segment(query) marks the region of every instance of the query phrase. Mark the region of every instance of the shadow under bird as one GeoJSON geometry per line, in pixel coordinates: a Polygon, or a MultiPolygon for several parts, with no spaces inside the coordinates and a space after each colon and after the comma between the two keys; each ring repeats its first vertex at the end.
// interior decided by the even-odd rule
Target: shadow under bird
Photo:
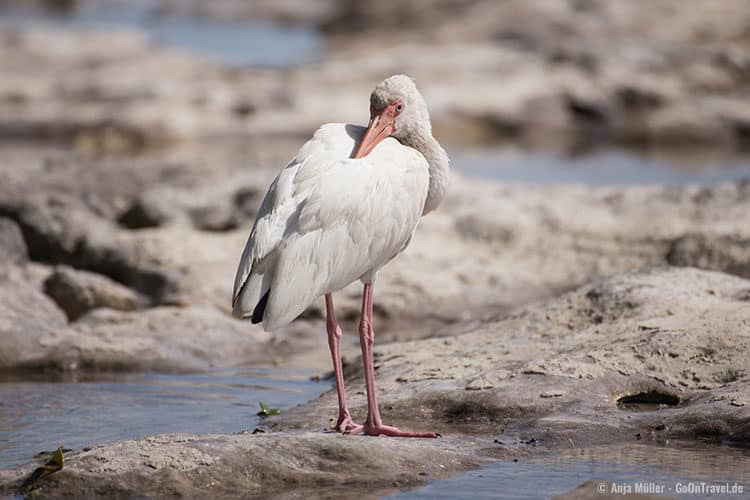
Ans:
{"type": "Polygon", "coordinates": [[[437,437],[436,433],[403,431],[383,423],[378,408],[374,378],[373,353],[373,287],[378,271],[408,246],[421,217],[434,210],[446,196],[449,168],[449,157],[432,134],[429,114],[425,100],[409,77],[395,74],[378,84],[370,96],[370,118],[368,127],[337,123],[322,125],[271,184],[262,203],[242,255],[234,283],[233,308],[235,316],[261,323],[266,331],[272,331],[288,325],[319,297],[325,296],[328,339],[333,361],[339,407],[336,430],[344,433],[409,437],[437,437]],[[345,287],[358,279],[364,284],[359,332],[364,367],[368,412],[366,421],[360,425],[353,421],[346,402],[340,350],[341,330],[335,317],[332,293],[345,287]]]}

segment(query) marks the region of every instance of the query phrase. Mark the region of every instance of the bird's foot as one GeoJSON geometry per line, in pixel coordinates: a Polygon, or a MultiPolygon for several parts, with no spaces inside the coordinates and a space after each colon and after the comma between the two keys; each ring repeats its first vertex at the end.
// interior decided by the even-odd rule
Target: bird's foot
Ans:
{"type": "Polygon", "coordinates": [[[402,431],[395,427],[381,424],[379,425],[374,425],[366,423],[362,426],[360,433],[367,435],[374,436],[407,437],[414,438],[437,438],[442,436],[439,433],[429,432],[412,432],[402,431]]]}
{"type": "Polygon", "coordinates": [[[362,425],[355,423],[352,419],[348,412],[340,415],[336,425],[334,428],[335,431],[346,434],[356,434],[361,433],[362,425]]]}

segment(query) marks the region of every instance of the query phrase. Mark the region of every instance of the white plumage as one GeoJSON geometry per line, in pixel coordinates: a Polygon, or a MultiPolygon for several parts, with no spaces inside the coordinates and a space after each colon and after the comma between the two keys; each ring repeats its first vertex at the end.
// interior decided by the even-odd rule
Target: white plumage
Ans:
{"type": "Polygon", "coordinates": [[[263,317],[263,328],[270,331],[286,326],[317,298],[346,286],[357,279],[371,281],[378,270],[406,247],[422,214],[429,184],[428,163],[422,154],[392,138],[385,139],[366,157],[355,159],[349,158],[367,129],[357,126],[333,123],[323,125],[273,181],[263,201],[242,256],[234,285],[234,311],[237,316],[248,317],[266,292],[270,290],[263,317]]]}
{"type": "Polygon", "coordinates": [[[373,283],[379,269],[407,247],[421,217],[438,206],[446,195],[449,163],[446,153],[432,135],[426,103],[411,79],[403,75],[395,75],[381,82],[370,95],[370,122],[367,128],[343,124],[323,125],[273,181],[263,201],[241,258],[234,285],[233,310],[236,317],[250,317],[270,331],[287,325],[318,297],[325,295],[328,340],[333,362],[339,406],[339,413],[335,429],[341,432],[408,437],[437,437],[435,433],[405,432],[382,423],[377,403],[374,379],[373,342],[373,283]],[[364,282],[362,312],[359,330],[369,415],[363,425],[354,423],[346,403],[340,347],[342,333],[335,317],[332,293],[358,279],[364,282]]]}

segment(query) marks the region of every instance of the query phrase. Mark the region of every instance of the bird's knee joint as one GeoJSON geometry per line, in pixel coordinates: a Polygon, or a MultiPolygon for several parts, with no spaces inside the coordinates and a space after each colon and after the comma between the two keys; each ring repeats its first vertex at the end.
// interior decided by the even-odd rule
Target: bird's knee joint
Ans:
{"type": "Polygon", "coordinates": [[[329,323],[327,326],[327,330],[330,336],[331,337],[337,339],[335,340],[340,340],[342,337],[342,331],[340,327],[335,323],[329,323]]]}

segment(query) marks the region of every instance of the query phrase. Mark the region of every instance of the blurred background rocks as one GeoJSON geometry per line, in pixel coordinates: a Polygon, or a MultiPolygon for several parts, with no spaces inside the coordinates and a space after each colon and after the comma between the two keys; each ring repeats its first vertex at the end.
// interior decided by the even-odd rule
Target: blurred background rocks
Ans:
{"type": "MultiPolygon", "coordinates": [[[[46,136],[75,144],[86,150],[134,150],[173,139],[234,134],[308,134],[325,120],[362,121],[361,96],[381,75],[403,72],[415,77],[430,103],[435,126],[449,140],[479,142],[506,140],[530,142],[533,146],[624,144],[631,146],[716,146],[745,149],[750,133],[748,33],[749,14],[742,0],[713,1],[643,0],[624,3],[600,0],[520,2],[467,1],[357,2],[344,0],[264,2],[114,1],[72,2],[69,15],[92,21],[108,21],[119,13],[121,26],[143,28],[169,40],[170,32],[160,32],[159,24],[198,22],[234,23],[232,29],[272,19],[310,30],[309,40],[289,49],[302,58],[281,72],[253,66],[253,55],[242,57],[242,47],[226,50],[217,59],[239,52],[239,63],[232,69],[187,57],[178,50],[155,50],[152,42],[141,34],[7,29],[3,34],[0,135],[11,137],[46,136]]],[[[217,51],[232,43],[231,39],[213,43],[217,51]]],[[[4,2],[19,9],[18,2],[4,2]]]]}
{"type": "MultiPolygon", "coordinates": [[[[259,202],[270,180],[321,122],[367,120],[366,98],[373,84],[389,74],[403,72],[414,77],[429,102],[436,134],[454,154],[454,179],[450,197],[440,211],[425,220],[410,250],[383,272],[379,285],[379,334],[385,341],[449,334],[451,325],[554,295],[596,277],[648,265],[694,266],[748,276],[748,183],[732,181],[750,172],[742,157],[750,139],[750,58],[750,13],[742,1],[663,0],[624,2],[585,0],[525,2],[462,1],[358,2],[341,0],[250,2],[136,1],[5,1],[0,4],[0,206],[4,264],[20,267],[75,322],[100,307],[146,315],[150,307],[208,307],[228,316],[232,275],[259,202]],[[564,158],[608,149],[690,165],[674,171],[662,186],[633,186],[619,181],[545,186],[546,176],[563,171],[558,164],[527,182],[493,183],[471,174],[471,151],[521,151],[515,163],[529,171],[536,151],[564,158]],[[714,165],[708,171],[722,180],[722,165],[740,161],[725,184],[690,185],[696,162],[714,165]]],[[[340,297],[341,316],[352,325],[358,314],[358,291],[355,286],[340,297]]],[[[284,331],[274,339],[302,354],[314,346],[325,363],[325,347],[314,338],[286,343],[284,331]]],[[[322,309],[317,303],[299,320],[314,332],[321,327],[322,309]]],[[[501,169],[483,175],[504,182],[501,169]]]]}

